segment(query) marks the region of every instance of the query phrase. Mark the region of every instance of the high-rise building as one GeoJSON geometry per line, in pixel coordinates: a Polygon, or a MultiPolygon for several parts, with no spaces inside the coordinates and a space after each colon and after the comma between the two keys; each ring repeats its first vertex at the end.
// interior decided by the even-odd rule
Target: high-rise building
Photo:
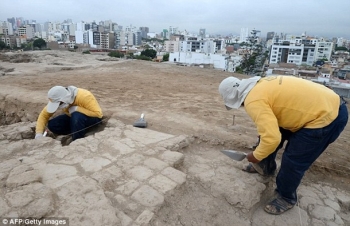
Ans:
{"type": "Polygon", "coordinates": [[[163,29],[162,33],[162,37],[165,39],[169,39],[170,37],[169,31],[167,29],[163,29]]]}
{"type": "Polygon", "coordinates": [[[240,37],[240,42],[246,42],[249,36],[249,32],[248,28],[241,28],[240,37]]]}
{"type": "Polygon", "coordinates": [[[169,29],[169,35],[178,34],[178,29],[179,28],[175,27],[170,26],[169,29]]]}
{"type": "Polygon", "coordinates": [[[202,39],[204,39],[206,35],[206,29],[205,28],[201,28],[199,31],[199,37],[202,39]]]}
{"type": "Polygon", "coordinates": [[[275,34],[275,32],[267,32],[266,41],[271,40],[272,40],[275,34]]]}
{"type": "Polygon", "coordinates": [[[15,30],[17,29],[16,23],[16,20],[13,16],[12,18],[8,18],[7,20],[11,25],[14,31],[15,30]]]}
{"type": "Polygon", "coordinates": [[[137,31],[133,33],[133,44],[136,45],[141,45],[142,43],[141,31],[137,31]]]}
{"type": "Polygon", "coordinates": [[[149,28],[147,27],[140,27],[139,29],[141,32],[141,37],[143,38],[147,38],[147,34],[149,33],[149,28]]]}

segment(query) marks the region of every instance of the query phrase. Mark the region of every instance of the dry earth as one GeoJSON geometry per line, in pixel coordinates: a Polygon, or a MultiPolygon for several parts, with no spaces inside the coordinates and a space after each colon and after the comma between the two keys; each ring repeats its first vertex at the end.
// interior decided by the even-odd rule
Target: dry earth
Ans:
{"type": "MultiPolygon", "coordinates": [[[[46,52],[10,53],[0,55],[0,89],[5,93],[19,92],[26,93],[17,100],[2,100],[0,107],[0,125],[8,125],[22,121],[28,121],[35,122],[38,115],[47,102],[46,94],[49,88],[55,85],[67,86],[72,85],[90,90],[97,97],[106,116],[112,116],[127,124],[132,124],[143,112],[148,123],[148,129],[175,135],[185,135],[192,138],[192,143],[187,147],[181,150],[185,157],[184,163],[178,168],[184,172],[188,172],[193,162],[203,158],[210,159],[222,155],[219,151],[225,149],[234,149],[248,152],[256,141],[257,135],[254,125],[242,108],[235,111],[227,111],[218,92],[218,86],[222,79],[234,74],[216,70],[182,66],[166,63],[160,63],[132,60],[122,60],[112,59],[105,55],[83,55],[79,53],[47,51],[46,52]]],[[[204,186],[194,178],[189,178],[185,185],[176,191],[166,202],[157,213],[157,218],[153,221],[152,225],[237,225],[230,221],[230,205],[220,198],[211,196],[204,186]]],[[[346,191],[350,190],[349,164],[350,158],[350,126],[349,123],[338,140],[330,146],[306,174],[303,183],[329,186],[346,191]]],[[[256,208],[261,208],[263,201],[249,212],[253,214],[256,208]]],[[[349,217],[342,218],[345,224],[350,224],[349,217]]],[[[350,209],[345,209],[345,216],[350,213],[350,209]]],[[[235,74],[239,79],[245,76],[235,74]]]]}

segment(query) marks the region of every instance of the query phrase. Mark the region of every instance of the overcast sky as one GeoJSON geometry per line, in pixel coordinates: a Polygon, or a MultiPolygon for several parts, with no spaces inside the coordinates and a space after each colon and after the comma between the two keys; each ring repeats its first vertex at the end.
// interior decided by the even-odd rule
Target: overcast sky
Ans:
{"type": "Polygon", "coordinates": [[[198,33],[200,28],[205,28],[207,34],[217,34],[226,35],[230,34],[239,35],[241,28],[256,29],[261,31],[261,36],[266,38],[266,33],[270,31],[299,35],[304,32],[311,36],[342,37],[350,39],[350,0],[249,0],[130,0],[59,0],[55,1],[51,0],[2,0],[0,6],[0,19],[6,22],[7,18],[22,17],[26,20],[36,20],[38,24],[48,21],[62,21],[66,19],[71,19],[75,22],[85,21],[86,22],[111,20],[125,27],[131,25],[138,27],[149,27],[151,32],[159,32],[172,26],[182,30],[198,33]]]}

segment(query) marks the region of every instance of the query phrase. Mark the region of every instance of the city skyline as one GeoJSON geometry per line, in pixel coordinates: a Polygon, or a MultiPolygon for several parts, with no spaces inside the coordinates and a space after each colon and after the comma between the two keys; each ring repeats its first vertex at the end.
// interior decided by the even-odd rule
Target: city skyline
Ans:
{"type": "Polygon", "coordinates": [[[274,0],[266,1],[250,0],[234,3],[224,0],[187,0],[189,1],[179,0],[158,1],[160,0],[114,2],[103,0],[95,2],[89,2],[78,0],[64,0],[55,5],[46,0],[15,0],[3,2],[0,10],[1,20],[6,20],[13,17],[22,17],[26,20],[35,20],[39,23],[60,21],[71,19],[75,23],[82,21],[95,22],[110,20],[124,27],[132,25],[136,27],[149,27],[150,31],[158,33],[171,26],[183,30],[198,33],[200,28],[205,28],[208,34],[239,35],[241,28],[258,29],[263,37],[268,32],[285,33],[299,35],[304,32],[308,35],[322,37],[342,37],[350,40],[350,31],[349,27],[350,15],[346,12],[350,5],[350,0],[338,0],[336,5],[329,1],[321,0],[310,0],[306,2],[302,0],[289,1],[285,0],[274,0]]]}

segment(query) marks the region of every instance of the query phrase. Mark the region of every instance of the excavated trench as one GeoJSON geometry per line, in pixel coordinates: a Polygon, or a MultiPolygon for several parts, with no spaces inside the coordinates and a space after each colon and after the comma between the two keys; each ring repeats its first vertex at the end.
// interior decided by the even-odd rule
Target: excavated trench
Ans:
{"type": "MultiPolygon", "coordinates": [[[[17,99],[8,98],[3,96],[0,99],[2,99],[0,106],[0,127],[4,135],[0,136],[0,140],[15,141],[25,139],[34,139],[35,135],[35,127],[38,115],[39,115],[43,107],[43,104],[27,103],[20,101],[17,99]]],[[[108,118],[104,117],[101,123],[91,128],[87,129],[86,136],[88,136],[101,131],[105,128],[108,118]]],[[[60,139],[63,146],[68,145],[70,142],[69,136],[64,136],[60,138],[60,139]]],[[[47,135],[53,138],[58,138],[55,134],[50,133],[47,135]]]]}

